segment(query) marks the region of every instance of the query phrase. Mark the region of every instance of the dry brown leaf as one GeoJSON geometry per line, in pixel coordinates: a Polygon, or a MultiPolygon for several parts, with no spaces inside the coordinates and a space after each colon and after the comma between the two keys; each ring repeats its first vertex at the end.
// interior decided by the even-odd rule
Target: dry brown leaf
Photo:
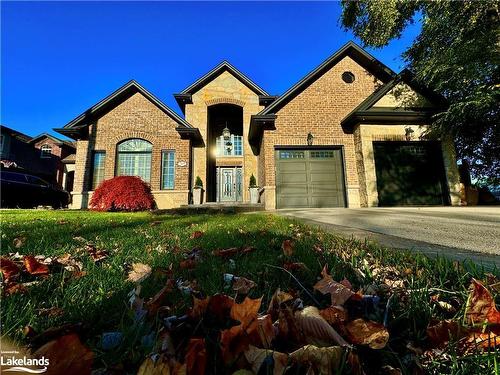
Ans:
{"type": "Polygon", "coordinates": [[[461,327],[458,322],[450,320],[443,320],[429,326],[426,331],[428,339],[433,348],[438,348],[443,346],[451,340],[455,340],[459,338],[463,335],[463,331],[461,327]]]}
{"type": "Polygon", "coordinates": [[[271,314],[273,320],[277,319],[278,315],[279,315],[280,305],[285,302],[292,300],[294,298],[291,294],[284,292],[283,292],[278,288],[273,295],[270,302],[269,301],[269,306],[267,312],[267,313],[271,314]]]}
{"type": "Polygon", "coordinates": [[[307,266],[302,262],[286,262],[283,264],[283,268],[289,271],[295,271],[305,269],[307,269],[307,266]]]}
{"type": "Polygon", "coordinates": [[[328,274],[325,266],[321,274],[324,277],[314,285],[314,289],[318,290],[323,294],[330,294],[331,296],[332,305],[343,305],[354,293],[348,288],[342,284],[334,281],[331,275],[328,274]]]}
{"type": "Polygon", "coordinates": [[[210,297],[207,297],[203,299],[200,299],[196,298],[193,294],[193,307],[189,315],[193,318],[198,318],[202,317],[205,313],[206,312],[210,297]]]}
{"type": "Polygon", "coordinates": [[[26,241],[26,237],[25,236],[21,236],[13,239],[13,244],[14,248],[19,248],[23,246],[26,241]]]}
{"type": "Polygon", "coordinates": [[[235,291],[240,294],[248,294],[250,290],[251,289],[256,286],[255,282],[249,279],[242,277],[236,277],[234,282],[233,283],[232,287],[233,291],[235,291]]]}
{"type": "Polygon", "coordinates": [[[256,320],[252,321],[246,330],[246,334],[251,344],[257,346],[262,346],[267,349],[271,348],[272,342],[276,335],[276,334],[270,314],[268,314],[263,316],[259,316],[256,320]]]}
{"type": "Polygon", "coordinates": [[[184,260],[179,263],[179,267],[182,269],[193,269],[195,268],[197,263],[195,259],[187,259],[185,260],[184,260]]]}
{"type": "Polygon", "coordinates": [[[13,295],[14,294],[20,293],[22,294],[27,292],[27,290],[26,286],[22,283],[18,283],[12,282],[14,283],[8,283],[7,285],[3,286],[3,292],[5,296],[13,295]]]}
{"type": "Polygon", "coordinates": [[[345,328],[346,328],[350,341],[354,344],[361,345],[367,345],[373,349],[381,349],[385,347],[389,338],[389,334],[386,328],[382,324],[375,322],[362,319],[357,319],[346,324],[345,328]]]}
{"type": "Polygon", "coordinates": [[[288,239],[286,240],[284,240],[282,244],[282,250],[284,255],[288,257],[292,256],[294,251],[294,245],[292,241],[288,239]]]}
{"type": "Polygon", "coordinates": [[[58,338],[47,343],[32,354],[36,357],[45,357],[49,359],[50,364],[47,370],[44,374],[53,375],[67,374],[76,375],[86,375],[91,373],[92,365],[94,356],[93,352],[81,343],[77,334],[69,334],[58,338]]]}
{"type": "Polygon", "coordinates": [[[150,276],[152,270],[150,266],[145,264],[139,263],[133,263],[132,266],[132,270],[129,272],[128,277],[128,281],[131,281],[135,283],[139,283],[146,279],[146,278],[150,276]]]}
{"type": "Polygon", "coordinates": [[[15,263],[8,259],[1,256],[0,261],[0,271],[1,271],[4,282],[7,282],[13,278],[14,278],[19,275],[20,271],[20,269],[15,263]]]}
{"type": "Polygon", "coordinates": [[[148,357],[141,365],[138,371],[137,375],[171,375],[169,364],[161,359],[155,362],[152,358],[148,357]]]}
{"type": "Polygon", "coordinates": [[[49,273],[49,269],[48,266],[37,261],[34,256],[28,255],[30,256],[24,256],[23,261],[26,269],[30,274],[35,275],[44,275],[49,273]]]}
{"type": "Polygon", "coordinates": [[[99,262],[103,260],[108,257],[108,255],[107,251],[98,249],[92,244],[88,244],[84,246],[86,251],[87,252],[95,263],[99,262]]]}
{"type": "Polygon", "coordinates": [[[345,323],[348,319],[348,313],[346,309],[345,309],[341,306],[331,306],[319,311],[321,316],[331,325],[339,325],[345,323]]]}
{"type": "Polygon", "coordinates": [[[145,309],[147,310],[150,317],[155,316],[161,306],[164,304],[166,296],[173,291],[174,287],[174,282],[172,279],[168,279],[164,287],[154,296],[145,304],[145,309]]]}
{"type": "Polygon", "coordinates": [[[207,354],[205,344],[205,340],[201,338],[191,338],[188,344],[185,359],[186,369],[188,374],[193,375],[204,375],[206,367],[207,359],[207,354]]]}
{"type": "Polygon", "coordinates": [[[245,357],[252,367],[252,371],[256,374],[258,373],[265,359],[269,356],[273,356],[273,362],[274,366],[273,371],[273,375],[283,375],[285,371],[288,361],[288,355],[284,353],[279,352],[266,349],[261,349],[250,345],[248,350],[244,352],[245,357]]]}
{"type": "Polygon", "coordinates": [[[210,297],[207,306],[205,315],[205,319],[209,322],[215,326],[226,326],[228,322],[231,318],[231,311],[232,307],[235,303],[233,298],[223,294],[217,294],[210,297]]]}
{"type": "Polygon", "coordinates": [[[313,345],[306,345],[290,354],[290,359],[297,363],[308,366],[311,370],[316,371],[315,373],[323,375],[330,375],[338,370],[341,364],[344,350],[340,346],[322,347],[320,348],[313,345]]]}
{"type": "Polygon", "coordinates": [[[500,335],[498,335],[493,332],[479,332],[472,330],[468,333],[467,340],[467,345],[468,349],[473,350],[478,348],[487,349],[491,348],[492,349],[500,347],[500,335]]]}
{"type": "Polygon", "coordinates": [[[233,256],[233,255],[244,254],[251,252],[252,252],[257,249],[251,246],[244,246],[242,247],[235,247],[224,249],[218,249],[211,252],[215,256],[221,257],[225,258],[233,256]]]}
{"type": "Polygon", "coordinates": [[[62,308],[56,307],[52,307],[50,308],[41,308],[37,310],[39,315],[41,316],[54,317],[58,317],[64,315],[64,311],[62,308]]]}
{"type": "Polygon", "coordinates": [[[301,310],[295,312],[296,325],[304,336],[304,343],[311,344],[322,347],[332,346],[334,344],[342,346],[347,346],[349,345],[330,325],[321,315],[318,309],[313,306],[308,306],[301,310]]]}
{"type": "Polygon", "coordinates": [[[200,231],[194,231],[191,235],[190,239],[196,239],[201,238],[204,234],[204,232],[200,231]]]}
{"type": "Polygon", "coordinates": [[[490,324],[500,324],[500,313],[496,308],[494,300],[491,294],[478,280],[472,279],[472,282],[470,286],[469,301],[465,315],[468,323],[474,325],[487,323],[490,324]]]}

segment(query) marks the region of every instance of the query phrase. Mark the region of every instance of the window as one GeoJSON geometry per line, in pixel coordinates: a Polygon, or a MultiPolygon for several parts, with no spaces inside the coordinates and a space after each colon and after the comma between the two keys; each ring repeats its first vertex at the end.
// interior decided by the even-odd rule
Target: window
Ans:
{"type": "Polygon", "coordinates": [[[0,152],[3,152],[4,146],[4,135],[2,135],[4,134],[0,135],[0,152]]]}
{"type": "Polygon", "coordinates": [[[354,82],[355,81],[355,77],[353,73],[348,71],[342,73],[342,79],[344,82],[349,84],[354,82]]]}
{"type": "Polygon", "coordinates": [[[52,149],[51,145],[45,144],[41,146],[41,158],[50,158],[52,153],[52,149]]]}
{"type": "Polygon", "coordinates": [[[166,190],[174,189],[175,173],[175,151],[169,150],[163,150],[162,153],[162,164],[161,189],[166,190]]]}
{"type": "Polygon", "coordinates": [[[310,154],[311,158],[317,158],[321,159],[330,158],[334,158],[334,152],[332,151],[310,151],[310,154]]]}
{"type": "Polygon", "coordinates": [[[279,154],[279,158],[282,159],[303,159],[305,155],[304,151],[280,151],[279,154]]]}
{"type": "Polygon", "coordinates": [[[117,171],[117,175],[136,176],[140,177],[144,182],[150,182],[151,168],[151,153],[152,147],[151,143],[141,139],[130,139],[119,144],[118,146],[117,171]]]}
{"type": "Polygon", "coordinates": [[[92,190],[95,190],[100,183],[104,180],[105,165],[105,161],[106,155],[104,151],[96,151],[95,150],[93,159],[92,190]]]}

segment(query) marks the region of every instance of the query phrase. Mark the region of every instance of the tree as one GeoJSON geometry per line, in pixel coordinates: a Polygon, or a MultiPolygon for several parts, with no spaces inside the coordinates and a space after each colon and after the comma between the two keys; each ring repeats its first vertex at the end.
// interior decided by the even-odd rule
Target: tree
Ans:
{"type": "Polygon", "coordinates": [[[438,1],[373,0],[351,1],[343,0],[341,22],[342,26],[353,31],[355,35],[361,39],[365,46],[382,47],[388,44],[391,39],[400,37],[407,26],[419,18],[422,25],[421,31],[413,43],[403,54],[403,58],[408,68],[414,72],[416,80],[441,93],[449,102],[448,109],[434,117],[429,132],[429,136],[442,137],[452,137],[455,142],[458,157],[468,162],[474,178],[492,184],[500,184],[500,161],[499,98],[500,94],[499,47],[499,1],[438,1]]]}

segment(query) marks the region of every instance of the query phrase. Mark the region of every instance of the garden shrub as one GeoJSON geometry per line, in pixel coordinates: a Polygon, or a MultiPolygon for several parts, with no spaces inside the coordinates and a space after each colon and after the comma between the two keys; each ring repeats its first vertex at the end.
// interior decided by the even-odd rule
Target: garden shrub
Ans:
{"type": "Polygon", "coordinates": [[[96,211],[138,211],[149,210],[155,208],[156,204],[149,185],[136,176],[120,176],[107,180],[103,181],[95,190],[90,201],[89,208],[96,211]]]}

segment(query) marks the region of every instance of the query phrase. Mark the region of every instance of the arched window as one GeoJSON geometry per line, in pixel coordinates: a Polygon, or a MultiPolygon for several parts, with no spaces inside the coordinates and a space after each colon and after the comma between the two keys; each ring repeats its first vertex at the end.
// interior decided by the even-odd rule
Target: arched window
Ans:
{"type": "Polygon", "coordinates": [[[117,175],[138,176],[144,181],[150,182],[151,168],[151,153],[152,147],[151,143],[141,139],[130,139],[118,144],[117,150],[117,175]]]}
{"type": "Polygon", "coordinates": [[[47,144],[45,144],[41,146],[41,158],[50,158],[52,153],[52,149],[51,145],[47,144]]]}

